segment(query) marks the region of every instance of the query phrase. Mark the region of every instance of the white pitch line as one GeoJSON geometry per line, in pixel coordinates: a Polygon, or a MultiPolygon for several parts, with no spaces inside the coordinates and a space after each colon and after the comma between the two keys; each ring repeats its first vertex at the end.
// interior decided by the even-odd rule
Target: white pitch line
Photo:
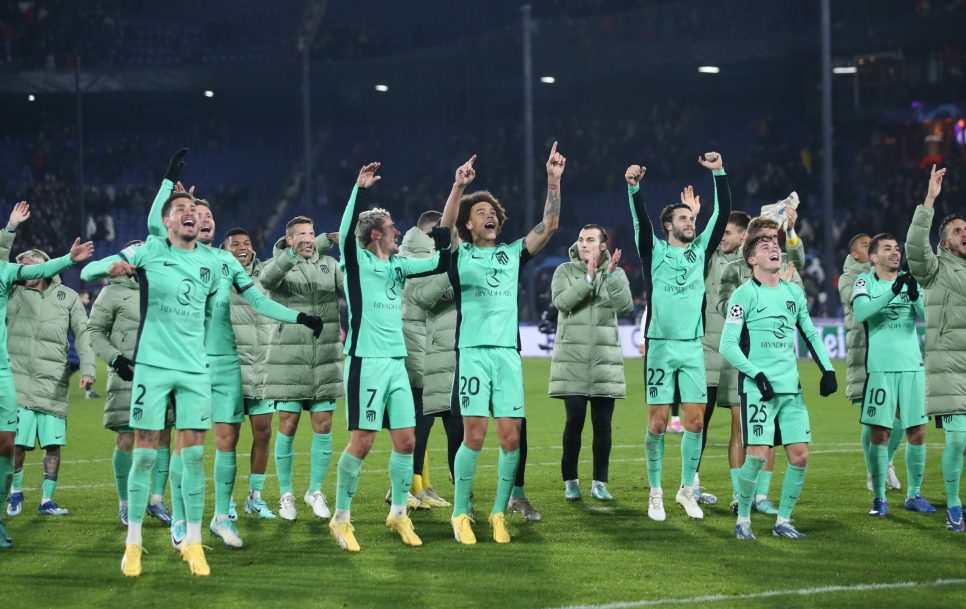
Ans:
{"type": "Polygon", "coordinates": [[[586,605],[568,605],[552,609],[629,609],[641,607],[718,602],[723,601],[735,601],[785,596],[809,596],[841,592],[852,592],[886,590],[921,587],[936,587],[966,584],[966,579],[939,579],[931,581],[920,582],[914,581],[847,585],[834,585],[818,587],[783,590],[773,590],[733,595],[721,594],[695,596],[683,598],[672,598],[618,602],[604,604],[586,605]]]}

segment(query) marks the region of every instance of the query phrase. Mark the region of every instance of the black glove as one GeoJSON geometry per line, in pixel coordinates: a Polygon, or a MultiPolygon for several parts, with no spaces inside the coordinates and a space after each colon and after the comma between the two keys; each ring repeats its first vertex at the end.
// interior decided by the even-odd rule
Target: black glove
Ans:
{"type": "Polygon", "coordinates": [[[127,382],[133,381],[134,370],[133,372],[134,363],[133,361],[124,356],[119,354],[113,360],[110,365],[111,367],[121,379],[127,382]]]}
{"type": "Polygon", "coordinates": [[[437,251],[442,251],[450,248],[451,244],[451,230],[445,227],[435,227],[430,230],[429,235],[433,240],[437,251]]]}
{"type": "Polygon", "coordinates": [[[308,315],[303,313],[299,313],[296,322],[313,330],[314,336],[316,338],[320,337],[323,327],[323,321],[319,316],[313,315],[308,315]]]}
{"type": "Polygon", "coordinates": [[[907,284],[907,277],[911,276],[907,273],[899,273],[891,287],[892,291],[894,295],[898,295],[902,292],[902,287],[907,284]]]}
{"type": "Polygon", "coordinates": [[[774,396],[774,391],[769,381],[763,372],[759,372],[754,378],[755,381],[761,395],[762,401],[770,401],[774,396]]]}
{"type": "Polygon", "coordinates": [[[185,158],[189,152],[189,148],[183,148],[178,150],[171,159],[166,173],[164,178],[173,182],[177,182],[180,178],[185,165],[185,158]]]}
{"type": "Polygon", "coordinates": [[[824,371],[820,383],[820,394],[822,397],[826,397],[836,392],[838,388],[836,376],[834,371],[824,371]]]}
{"type": "Polygon", "coordinates": [[[918,300],[920,294],[918,284],[914,277],[910,273],[906,273],[905,276],[907,289],[907,293],[909,297],[910,301],[914,301],[918,300]]]}

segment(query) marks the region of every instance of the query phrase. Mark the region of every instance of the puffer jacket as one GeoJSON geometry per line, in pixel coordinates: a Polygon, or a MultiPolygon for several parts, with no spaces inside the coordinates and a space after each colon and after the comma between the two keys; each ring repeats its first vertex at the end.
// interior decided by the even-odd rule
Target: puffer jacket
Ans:
{"type": "MultiPolygon", "coordinates": [[[[231,294],[231,318],[242,375],[244,397],[254,399],[266,399],[261,383],[265,373],[264,367],[270,337],[275,321],[257,314],[243,296],[232,289],[231,294]]],[[[256,289],[262,289],[260,280],[264,264],[257,258],[257,254],[252,250],[250,263],[243,267],[253,279],[256,289]]]]}
{"type": "Polygon", "coordinates": [[[275,400],[333,400],[343,395],[342,368],[343,359],[339,317],[338,296],[343,290],[343,277],[335,259],[316,251],[310,259],[290,255],[286,242],[283,237],[276,242],[272,259],[262,267],[261,286],[273,300],[296,311],[320,316],[325,324],[321,335],[317,340],[309,328],[296,324],[272,323],[263,373],[260,382],[265,398],[275,400]]]}
{"type": "Polygon", "coordinates": [[[847,357],[847,379],[846,396],[850,401],[863,400],[864,385],[867,376],[865,366],[867,338],[864,326],[855,322],[851,301],[854,282],[860,274],[871,272],[872,267],[870,263],[862,264],[855,260],[852,256],[848,255],[845,260],[842,273],[839,278],[838,288],[844,311],[846,335],[847,357]]]}
{"type": "Polygon", "coordinates": [[[413,302],[425,311],[426,341],[423,374],[423,411],[426,415],[450,411],[452,386],[456,365],[455,340],[457,321],[457,312],[454,300],[452,286],[446,273],[411,279],[406,282],[406,290],[412,285],[413,302]]]}
{"type": "Polygon", "coordinates": [[[600,263],[592,286],[586,282],[587,263],[579,259],[578,248],[576,242],[569,250],[571,261],[558,266],[553,276],[551,286],[551,298],[559,313],[551,365],[548,395],[557,399],[570,395],[622,399],[627,396],[623,357],[618,330],[618,317],[629,313],[633,307],[629,283],[624,271],[618,267],[612,274],[604,273],[611,259],[609,252],[604,251],[604,261],[600,263]]]}
{"type": "MultiPolygon", "coordinates": [[[[411,388],[423,388],[424,364],[427,332],[426,327],[426,312],[413,299],[414,282],[418,279],[406,281],[403,293],[402,310],[403,332],[407,354],[405,364],[411,388]]],[[[436,252],[432,238],[417,227],[413,227],[405,234],[400,249],[400,255],[412,258],[429,258],[436,252]]]]}
{"type": "Polygon", "coordinates": [[[705,278],[705,333],[701,340],[703,347],[707,386],[712,387],[718,386],[721,372],[731,369],[730,365],[719,353],[720,336],[724,325],[724,318],[717,308],[718,293],[722,275],[729,264],[741,257],[741,247],[730,253],[724,253],[720,245],[713,251],[705,278]]]}
{"type": "MultiPolygon", "coordinates": [[[[92,348],[105,363],[110,364],[116,356],[123,355],[132,360],[136,344],[140,321],[140,298],[139,285],[134,277],[111,278],[111,283],[102,289],[93,306],[88,324],[89,337],[92,348]]],[[[113,369],[109,369],[103,423],[106,428],[114,429],[128,426],[131,400],[131,383],[120,378],[113,369]]]]}
{"type": "Polygon", "coordinates": [[[935,254],[928,239],[936,210],[921,205],[916,208],[907,236],[905,248],[910,270],[913,276],[925,289],[926,331],[925,339],[926,415],[966,414],[966,261],[942,248],[935,254]]]}

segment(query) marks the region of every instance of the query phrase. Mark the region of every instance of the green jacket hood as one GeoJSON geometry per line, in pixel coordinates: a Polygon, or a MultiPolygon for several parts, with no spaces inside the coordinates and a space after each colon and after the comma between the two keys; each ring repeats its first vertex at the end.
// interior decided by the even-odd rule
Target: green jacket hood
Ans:
{"type": "Polygon", "coordinates": [[[861,273],[869,272],[871,268],[871,263],[861,263],[855,260],[851,255],[848,254],[843,264],[843,274],[853,274],[857,275],[861,273]]]}

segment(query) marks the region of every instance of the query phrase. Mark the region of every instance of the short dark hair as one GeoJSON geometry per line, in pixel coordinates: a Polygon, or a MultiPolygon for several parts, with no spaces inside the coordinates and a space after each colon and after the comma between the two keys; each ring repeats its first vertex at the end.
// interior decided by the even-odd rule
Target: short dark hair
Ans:
{"type": "Polygon", "coordinates": [[[609,237],[607,232],[601,225],[592,223],[591,224],[587,224],[582,227],[581,230],[597,229],[600,233],[600,242],[604,243],[608,242],[609,237]]]}
{"type": "Polygon", "coordinates": [[[950,214],[943,218],[940,224],[938,231],[939,236],[940,240],[946,240],[946,231],[948,224],[956,220],[961,220],[966,221],[966,218],[959,214],[950,214]]]}
{"type": "Polygon", "coordinates": [[[752,266],[748,263],[748,259],[753,256],[756,248],[760,242],[775,239],[771,235],[758,234],[746,240],[742,247],[742,253],[743,259],[750,268],[752,266]]]}
{"type": "Polygon", "coordinates": [[[665,206],[662,210],[660,216],[661,228],[665,235],[669,234],[667,230],[664,227],[665,223],[672,222],[674,211],[678,209],[687,209],[688,211],[692,211],[689,205],[681,203],[675,203],[665,206]]]}
{"type": "Polygon", "coordinates": [[[286,235],[290,236],[292,232],[291,230],[295,225],[300,224],[309,224],[314,226],[312,219],[306,216],[300,215],[293,218],[286,223],[286,235]]]}
{"type": "Polygon", "coordinates": [[[750,222],[747,229],[748,231],[748,238],[752,238],[757,237],[760,232],[764,229],[773,229],[778,230],[779,226],[778,222],[776,220],[762,216],[753,218],[750,222]]]}
{"type": "Polygon", "coordinates": [[[730,214],[727,223],[732,224],[743,231],[747,231],[751,218],[750,214],[742,210],[733,210],[730,214]]]}
{"type": "Polygon", "coordinates": [[[863,238],[871,238],[871,236],[866,233],[859,233],[852,237],[849,242],[848,246],[851,253],[856,250],[858,241],[863,238]]]}
{"type": "Polygon", "coordinates": [[[465,225],[469,219],[472,208],[477,204],[483,202],[489,203],[494,209],[497,217],[498,225],[498,233],[506,221],[507,215],[505,210],[497,199],[488,190],[482,190],[463,196],[460,200],[459,210],[456,222],[456,227],[459,237],[463,242],[472,243],[472,233],[465,225]]]}
{"type": "Polygon", "coordinates": [[[442,217],[442,213],[435,210],[430,210],[422,213],[417,220],[417,226],[421,231],[425,231],[426,229],[436,225],[442,217]]]}
{"type": "Polygon", "coordinates": [[[886,240],[892,240],[897,241],[895,236],[889,233],[880,233],[873,237],[870,242],[868,248],[868,253],[870,256],[877,253],[878,247],[880,242],[886,240]]]}
{"type": "Polygon", "coordinates": [[[190,194],[186,192],[172,192],[162,205],[161,214],[162,218],[167,216],[173,203],[179,199],[187,199],[194,203],[195,201],[194,197],[190,194]]]}
{"type": "Polygon", "coordinates": [[[230,237],[241,235],[247,236],[251,240],[251,236],[248,231],[242,228],[233,228],[226,233],[223,240],[223,243],[227,243],[230,237]]]}
{"type": "Polygon", "coordinates": [[[204,206],[210,210],[211,206],[209,202],[205,199],[201,198],[194,198],[194,203],[197,205],[204,206]]]}

